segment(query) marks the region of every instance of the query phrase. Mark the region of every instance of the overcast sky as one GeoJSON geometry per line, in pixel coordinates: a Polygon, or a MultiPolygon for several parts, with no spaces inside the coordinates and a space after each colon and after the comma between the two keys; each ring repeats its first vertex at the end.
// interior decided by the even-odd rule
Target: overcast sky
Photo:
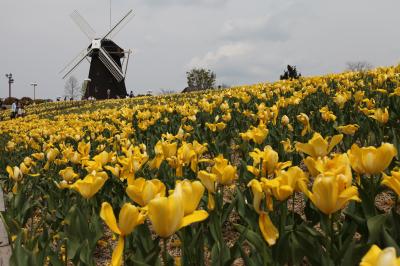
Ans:
{"type": "MultiPolygon", "coordinates": [[[[307,76],[344,71],[346,62],[365,60],[376,66],[398,64],[400,55],[400,31],[399,0],[341,0],[331,1],[309,0],[112,0],[112,19],[114,23],[130,9],[134,9],[135,17],[113,40],[124,49],[133,49],[135,54],[129,65],[126,83],[128,92],[141,93],[151,90],[156,94],[160,89],[180,91],[186,86],[185,72],[193,67],[208,67],[217,73],[217,84],[237,85],[277,80],[287,64],[295,64],[302,74],[307,76]]],[[[15,80],[12,95],[17,97],[28,96],[33,97],[33,90],[29,84],[38,81],[37,98],[54,98],[64,94],[64,82],[58,72],[84,48],[89,45],[89,41],[69,16],[74,9],[78,10],[100,36],[109,29],[109,0],[0,0],[0,97],[8,97],[8,84],[4,74],[12,72],[15,80]]],[[[88,75],[89,64],[85,62],[72,73],[81,81],[88,75]]]]}

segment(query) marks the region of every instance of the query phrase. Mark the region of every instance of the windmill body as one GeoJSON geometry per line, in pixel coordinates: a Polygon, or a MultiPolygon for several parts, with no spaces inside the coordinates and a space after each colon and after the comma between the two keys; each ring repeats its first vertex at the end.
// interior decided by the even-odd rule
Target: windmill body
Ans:
{"type": "MultiPolygon", "coordinates": [[[[126,96],[127,92],[126,93],[125,79],[118,81],[108,69],[105,65],[101,60],[98,48],[89,55],[90,59],[91,57],[90,63],[89,78],[91,81],[88,85],[84,97],[85,98],[93,97],[97,99],[118,98],[122,98],[126,96]],[[108,90],[110,90],[110,95],[108,95],[108,90]]],[[[122,68],[121,59],[123,59],[125,55],[124,50],[117,45],[111,40],[106,39],[101,42],[101,47],[109,54],[111,58],[119,68],[122,68]]],[[[87,49],[94,47],[98,44],[93,41],[91,46],[87,49]]]]}
{"type": "Polygon", "coordinates": [[[97,99],[117,98],[121,98],[127,95],[125,83],[126,72],[131,50],[126,51],[117,45],[112,39],[113,36],[120,31],[122,27],[126,25],[132,17],[132,9],[106,34],[101,38],[96,38],[94,30],[89,25],[76,10],[71,16],[91,42],[89,46],[80,52],[64,69],[59,72],[66,72],[63,78],[67,77],[78,65],[86,59],[90,62],[89,77],[90,82],[89,83],[84,94],[84,98],[93,97],[97,99]],[[125,61],[125,71],[123,71],[124,63],[125,61]]]}

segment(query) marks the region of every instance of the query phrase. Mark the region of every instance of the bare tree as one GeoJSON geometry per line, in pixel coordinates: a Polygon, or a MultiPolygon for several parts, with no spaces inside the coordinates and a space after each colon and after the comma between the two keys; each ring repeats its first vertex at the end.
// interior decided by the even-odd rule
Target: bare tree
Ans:
{"type": "Polygon", "coordinates": [[[353,71],[358,71],[362,72],[363,71],[367,71],[373,68],[373,65],[366,61],[356,61],[352,62],[347,62],[346,65],[346,70],[353,71]]]}
{"type": "Polygon", "coordinates": [[[78,99],[80,95],[79,83],[77,79],[73,76],[70,76],[67,80],[64,87],[65,96],[69,98],[76,99],[78,99]]]}

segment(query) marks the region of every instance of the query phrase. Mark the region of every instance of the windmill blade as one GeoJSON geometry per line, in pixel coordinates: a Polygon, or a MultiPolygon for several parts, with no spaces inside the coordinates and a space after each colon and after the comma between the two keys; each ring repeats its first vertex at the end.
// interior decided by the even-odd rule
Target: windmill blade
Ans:
{"type": "Polygon", "coordinates": [[[86,36],[89,40],[93,40],[96,36],[96,32],[94,30],[89,24],[80,14],[77,10],[74,10],[71,14],[70,16],[72,19],[86,36]]]}
{"type": "Polygon", "coordinates": [[[58,74],[61,74],[62,73],[70,66],[81,59],[82,57],[86,56],[87,50],[87,48],[86,48],[79,52],[79,54],[75,57],[74,58],[74,59],[69,62],[62,70],[60,70],[58,74]]]}
{"type": "Polygon", "coordinates": [[[115,36],[128,22],[132,19],[134,14],[133,11],[134,10],[130,10],[114,27],[108,32],[107,33],[102,39],[111,38],[110,36],[115,36]]]}
{"type": "Polygon", "coordinates": [[[99,48],[99,58],[106,67],[118,82],[122,81],[124,78],[124,76],[121,69],[114,61],[111,57],[103,48],[99,48]]]}
{"type": "Polygon", "coordinates": [[[113,39],[127,24],[134,18],[135,14],[133,12],[132,15],[128,16],[121,24],[118,24],[120,25],[108,35],[108,39],[113,39]]]}
{"type": "Polygon", "coordinates": [[[64,75],[62,79],[66,79],[64,78],[66,77],[81,63],[92,51],[92,49],[90,49],[87,53],[83,55],[75,65],[64,75]]]}

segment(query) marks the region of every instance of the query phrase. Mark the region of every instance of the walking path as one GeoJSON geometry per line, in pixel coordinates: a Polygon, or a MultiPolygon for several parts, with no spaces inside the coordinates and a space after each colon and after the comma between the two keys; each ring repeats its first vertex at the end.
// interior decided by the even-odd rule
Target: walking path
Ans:
{"type": "MultiPolygon", "coordinates": [[[[7,232],[3,223],[3,219],[0,219],[0,266],[8,266],[11,255],[11,248],[9,244],[9,241],[7,232]]],[[[0,212],[4,212],[5,210],[4,198],[2,189],[0,189],[0,212]]]]}

